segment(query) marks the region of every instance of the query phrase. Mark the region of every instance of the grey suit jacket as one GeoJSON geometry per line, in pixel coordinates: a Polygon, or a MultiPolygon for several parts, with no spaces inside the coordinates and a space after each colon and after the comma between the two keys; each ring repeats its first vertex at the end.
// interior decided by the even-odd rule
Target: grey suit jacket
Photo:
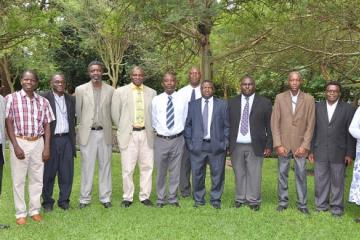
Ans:
{"type": "MultiPolygon", "coordinates": [[[[77,121],[79,125],[78,131],[79,139],[79,143],[82,145],[87,145],[89,137],[93,120],[95,108],[94,101],[93,89],[91,81],[90,82],[83,84],[79,86],[75,89],[76,103],[76,111],[77,121]]],[[[102,81],[99,115],[103,122],[103,128],[105,139],[106,144],[112,144],[112,133],[111,110],[111,101],[114,89],[113,87],[109,85],[102,81]]]]}
{"type": "MultiPolygon", "coordinates": [[[[213,154],[221,154],[225,152],[229,144],[229,119],[227,102],[213,97],[213,110],[211,124],[210,128],[211,144],[213,150],[213,154]]],[[[202,150],[202,146],[204,133],[203,125],[202,112],[202,107],[201,105],[203,97],[194,101],[189,102],[188,113],[185,126],[184,135],[187,147],[191,153],[196,154],[200,154],[202,150]]]]}
{"type": "MultiPolygon", "coordinates": [[[[3,142],[2,144],[3,146],[3,155],[5,159],[5,143],[6,139],[5,134],[5,109],[6,105],[5,100],[0,94],[0,130],[1,138],[3,142]]],[[[0,162],[0,164],[4,164],[2,163],[0,162]]]]}
{"type": "Polygon", "coordinates": [[[354,109],[351,105],[339,100],[331,120],[329,123],[326,101],[321,102],[316,104],[316,121],[313,139],[312,140],[312,151],[315,157],[315,161],[344,162],[344,157],[347,156],[354,157],[355,153],[355,139],[351,135],[348,130],[354,114],[354,109]]]}
{"type": "Polygon", "coordinates": [[[271,127],[273,139],[273,144],[274,148],[281,146],[283,146],[289,151],[295,152],[300,146],[310,151],[310,147],[315,123],[315,105],[314,98],[310,95],[300,91],[297,102],[295,113],[293,113],[292,108],[291,95],[290,91],[286,91],[276,96],[271,119],[271,127]]]}
{"type": "MultiPolygon", "coordinates": [[[[272,149],[272,136],[270,124],[271,117],[272,107],[270,100],[255,93],[253,102],[249,118],[251,139],[252,140],[251,144],[253,148],[255,155],[263,157],[265,148],[272,149]]],[[[230,137],[230,145],[229,147],[230,153],[233,151],[236,144],[239,128],[241,116],[241,95],[238,95],[229,101],[229,105],[230,137]]]]}
{"type": "MultiPolygon", "coordinates": [[[[117,138],[120,150],[126,149],[128,146],[134,123],[134,106],[132,84],[128,84],[115,90],[112,99],[112,104],[111,111],[112,119],[116,127],[118,128],[117,133],[117,138]]],[[[144,85],[144,112],[145,129],[148,143],[149,147],[153,148],[153,144],[154,134],[152,126],[151,109],[151,104],[152,100],[156,95],[156,91],[144,85]]]]}

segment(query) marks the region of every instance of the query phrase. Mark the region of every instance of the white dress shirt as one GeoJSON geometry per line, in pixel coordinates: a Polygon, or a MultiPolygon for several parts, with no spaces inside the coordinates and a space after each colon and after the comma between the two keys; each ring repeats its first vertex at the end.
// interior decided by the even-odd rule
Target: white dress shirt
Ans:
{"type": "Polygon", "coordinates": [[[253,95],[249,96],[249,113],[248,126],[248,130],[249,130],[245,136],[241,134],[240,129],[241,131],[241,125],[242,119],[244,115],[243,112],[245,107],[246,101],[246,96],[242,95],[241,96],[241,119],[240,119],[238,132],[237,139],[237,143],[251,143],[251,137],[250,130],[251,132],[250,125],[250,121],[249,123],[250,115],[254,99],[254,95],[256,94],[251,94],[253,95]]]}
{"type": "Polygon", "coordinates": [[[172,96],[172,101],[174,109],[174,126],[169,130],[166,123],[167,118],[166,114],[168,98],[168,94],[164,92],[157,96],[153,98],[152,103],[152,125],[156,132],[161,135],[166,136],[170,136],[175,135],[181,133],[184,129],[187,115],[188,107],[188,103],[183,100],[183,96],[181,96],[178,92],[174,92],[171,96],[172,96]]]}
{"type": "Polygon", "coordinates": [[[326,102],[327,108],[328,118],[329,122],[330,122],[333,116],[335,110],[338,103],[338,101],[337,101],[331,105],[330,106],[327,100],[326,102]]]}
{"type": "Polygon", "coordinates": [[[64,95],[60,96],[53,92],[54,96],[55,103],[56,109],[56,125],[54,134],[58,134],[67,133],[69,132],[69,126],[68,122],[67,109],[64,95]]]}
{"type": "MultiPolygon", "coordinates": [[[[212,117],[213,109],[213,97],[212,97],[208,99],[208,125],[207,123],[208,129],[208,133],[205,137],[204,135],[204,139],[210,139],[211,137],[210,133],[212,117]]],[[[205,100],[207,99],[203,98],[202,99],[202,107],[201,105],[202,113],[203,113],[204,108],[205,104],[205,100]]]]}
{"type": "Polygon", "coordinates": [[[178,92],[180,96],[188,102],[190,102],[192,94],[193,89],[195,89],[195,99],[198,99],[202,97],[201,93],[200,84],[197,87],[193,88],[189,83],[188,85],[180,89],[179,90],[178,92]]]}
{"type": "Polygon", "coordinates": [[[293,113],[295,113],[297,101],[298,100],[298,96],[300,91],[299,89],[298,92],[295,96],[293,95],[292,94],[290,90],[292,105],[292,109],[293,113]]]}

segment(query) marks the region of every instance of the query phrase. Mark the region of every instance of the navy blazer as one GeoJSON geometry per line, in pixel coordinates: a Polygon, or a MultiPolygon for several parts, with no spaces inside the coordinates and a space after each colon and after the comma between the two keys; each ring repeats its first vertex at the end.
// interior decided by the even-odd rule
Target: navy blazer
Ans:
{"type": "MultiPolygon", "coordinates": [[[[271,126],[270,126],[272,110],[272,105],[270,100],[255,93],[253,102],[249,118],[250,129],[251,139],[251,144],[253,148],[254,152],[256,156],[264,156],[264,151],[266,147],[272,150],[272,137],[271,126]]],[[[238,134],[241,116],[241,95],[238,95],[229,101],[229,105],[230,137],[230,144],[229,148],[231,154],[233,150],[234,150],[238,134]]]]}
{"type": "MultiPolygon", "coordinates": [[[[76,140],[75,127],[76,123],[75,114],[75,97],[65,93],[64,95],[65,97],[65,101],[67,109],[68,120],[69,126],[69,134],[71,141],[73,153],[73,156],[76,156],[76,148],[75,144],[76,140]]],[[[49,92],[45,92],[42,96],[46,98],[49,102],[54,114],[56,119],[56,109],[54,93],[51,91],[47,91],[49,92]]],[[[51,137],[53,137],[55,130],[57,120],[50,122],[50,125],[51,137]]]]}
{"type": "MultiPolygon", "coordinates": [[[[214,154],[221,154],[225,152],[228,146],[229,142],[229,128],[228,109],[227,102],[224,101],[217,98],[213,98],[213,109],[210,130],[211,142],[211,146],[214,154]]],[[[188,147],[189,151],[195,154],[200,154],[202,150],[203,138],[204,134],[201,103],[203,98],[200,98],[196,100],[189,102],[188,113],[185,126],[184,135],[187,147],[188,147]]]]}
{"type": "Polygon", "coordinates": [[[313,138],[312,141],[311,150],[315,157],[315,161],[344,162],[345,155],[353,158],[355,154],[355,147],[356,143],[354,138],[351,135],[348,130],[354,114],[354,108],[349,104],[339,100],[330,122],[329,123],[327,110],[326,101],[320,102],[316,104],[316,120],[313,138]]]}

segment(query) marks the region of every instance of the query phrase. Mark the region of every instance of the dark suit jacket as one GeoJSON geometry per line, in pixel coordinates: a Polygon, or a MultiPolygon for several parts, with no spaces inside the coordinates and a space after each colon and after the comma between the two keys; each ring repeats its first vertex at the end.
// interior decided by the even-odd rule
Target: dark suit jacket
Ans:
{"type": "Polygon", "coordinates": [[[351,105],[339,100],[331,120],[329,123],[326,102],[324,101],[316,104],[316,120],[313,139],[312,140],[312,151],[315,157],[315,161],[344,162],[344,157],[349,156],[354,157],[355,153],[355,139],[350,134],[348,130],[354,113],[354,109],[351,105]]]}
{"type": "MultiPolygon", "coordinates": [[[[76,154],[76,149],[75,144],[76,140],[75,129],[76,122],[75,115],[75,97],[65,93],[65,101],[67,109],[68,120],[69,126],[69,135],[71,139],[72,147],[74,157],[76,154]]],[[[55,97],[52,91],[49,91],[43,94],[43,95],[49,102],[55,116],[55,118],[57,118],[56,113],[55,97]]],[[[54,134],[57,121],[55,120],[50,123],[51,136],[52,138],[54,134]]]]}
{"type": "MultiPolygon", "coordinates": [[[[214,154],[219,154],[225,152],[228,146],[229,130],[228,110],[227,103],[224,101],[213,97],[213,110],[210,130],[211,142],[212,149],[214,154]]],[[[201,102],[203,98],[201,98],[194,101],[189,102],[188,113],[185,126],[184,135],[187,146],[190,152],[196,154],[200,154],[202,149],[204,131],[203,126],[201,102]]]]}
{"type": "MultiPolygon", "coordinates": [[[[272,105],[270,100],[257,94],[255,94],[250,114],[250,118],[249,120],[250,124],[251,144],[253,148],[255,155],[259,156],[263,156],[264,150],[266,148],[272,149],[272,144],[271,121],[272,105]]],[[[229,111],[230,133],[230,142],[229,148],[231,154],[234,149],[238,134],[239,127],[241,116],[241,95],[238,95],[229,101],[229,111]]]]}

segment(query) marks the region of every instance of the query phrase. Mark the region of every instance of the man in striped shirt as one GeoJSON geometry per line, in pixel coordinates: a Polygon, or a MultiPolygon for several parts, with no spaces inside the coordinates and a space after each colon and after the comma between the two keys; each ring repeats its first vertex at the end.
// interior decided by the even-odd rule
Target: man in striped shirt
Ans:
{"type": "Polygon", "coordinates": [[[16,212],[16,224],[21,225],[26,224],[26,216],[29,215],[34,221],[39,222],[43,219],[40,214],[41,204],[40,199],[42,191],[43,179],[44,162],[48,161],[50,157],[50,122],[55,119],[54,115],[47,100],[34,92],[39,82],[37,74],[34,71],[28,70],[22,74],[21,81],[22,90],[6,96],[6,124],[7,132],[11,142],[10,147],[10,161],[13,184],[14,200],[16,212]],[[29,211],[27,212],[26,207],[24,191],[26,176],[28,175],[29,185],[29,211]]]}

